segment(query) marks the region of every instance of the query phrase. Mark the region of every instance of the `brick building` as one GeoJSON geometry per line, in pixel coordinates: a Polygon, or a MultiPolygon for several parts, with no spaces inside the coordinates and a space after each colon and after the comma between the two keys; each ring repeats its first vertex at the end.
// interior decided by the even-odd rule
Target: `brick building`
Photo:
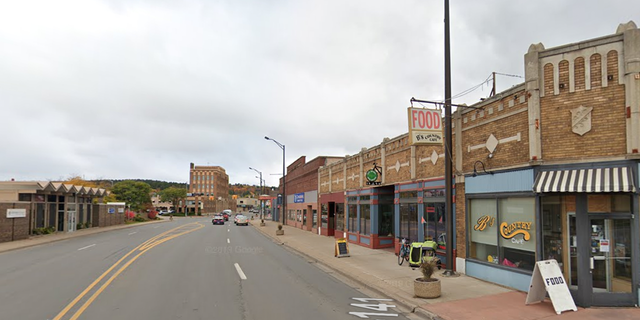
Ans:
{"type": "Polygon", "coordinates": [[[186,206],[186,211],[193,213],[213,213],[220,212],[225,209],[229,209],[236,210],[235,201],[229,197],[229,178],[224,168],[217,166],[198,166],[192,163],[190,165],[188,196],[185,203],[180,206],[186,206]]]}
{"type": "Polygon", "coordinates": [[[318,195],[318,168],[340,160],[342,158],[321,156],[314,159],[306,163],[306,157],[302,156],[287,167],[286,182],[287,201],[286,202],[286,224],[309,231],[318,232],[318,209],[317,205],[318,195]]]}
{"type": "MultiPolygon", "coordinates": [[[[637,183],[640,164],[640,31],[632,21],[619,26],[615,34],[581,42],[547,49],[541,44],[531,45],[525,56],[525,82],[467,108],[459,108],[453,115],[454,208],[452,213],[455,224],[454,246],[456,259],[454,268],[469,275],[524,291],[528,290],[536,261],[556,259],[577,305],[583,306],[632,306],[638,304],[640,276],[640,224],[636,218],[640,213],[637,183]]],[[[348,238],[350,242],[374,248],[397,245],[397,237],[409,237],[413,242],[431,238],[446,248],[444,202],[444,151],[442,145],[410,145],[408,134],[391,139],[383,139],[382,143],[319,169],[319,199],[323,220],[321,231],[325,235],[348,238]]]]}
{"type": "Polygon", "coordinates": [[[108,193],[105,189],[84,187],[60,183],[23,181],[0,182],[0,242],[26,239],[30,235],[46,231],[51,232],[72,232],[82,228],[95,227],[101,227],[125,223],[124,206],[115,206],[102,204],[102,198],[108,193]]]}

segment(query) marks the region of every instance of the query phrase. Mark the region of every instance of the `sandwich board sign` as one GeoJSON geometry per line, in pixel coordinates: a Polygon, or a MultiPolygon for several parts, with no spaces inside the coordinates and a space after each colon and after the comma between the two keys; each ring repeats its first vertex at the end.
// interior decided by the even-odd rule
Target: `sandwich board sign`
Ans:
{"type": "Polygon", "coordinates": [[[527,305],[544,301],[547,291],[550,299],[557,314],[561,314],[561,312],[571,310],[578,311],[557,261],[554,259],[549,260],[538,261],[535,265],[530,285],[525,304],[527,305]]]}
{"type": "Polygon", "coordinates": [[[335,257],[341,258],[342,257],[348,257],[350,256],[348,246],[347,240],[344,238],[338,238],[340,239],[336,239],[335,252],[335,257]]]}

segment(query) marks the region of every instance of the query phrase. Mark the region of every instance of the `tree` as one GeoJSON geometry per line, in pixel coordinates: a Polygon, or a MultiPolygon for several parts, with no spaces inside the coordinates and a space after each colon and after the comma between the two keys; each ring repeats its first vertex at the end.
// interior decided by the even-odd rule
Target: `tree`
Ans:
{"type": "Polygon", "coordinates": [[[187,196],[186,189],[182,188],[173,187],[169,187],[161,191],[160,194],[161,201],[166,202],[170,202],[174,205],[174,209],[178,209],[175,207],[179,204],[180,200],[184,200],[187,196]]]}
{"type": "Polygon", "coordinates": [[[66,179],[63,183],[67,184],[71,184],[77,186],[82,186],[86,187],[95,188],[99,186],[94,182],[85,180],[79,175],[72,174],[69,178],[66,179]]]}
{"type": "Polygon", "coordinates": [[[125,181],[119,182],[114,185],[112,191],[118,201],[123,201],[127,203],[135,211],[141,211],[145,206],[147,204],[151,203],[150,193],[152,188],[146,183],[137,181],[127,180],[125,181]]]}

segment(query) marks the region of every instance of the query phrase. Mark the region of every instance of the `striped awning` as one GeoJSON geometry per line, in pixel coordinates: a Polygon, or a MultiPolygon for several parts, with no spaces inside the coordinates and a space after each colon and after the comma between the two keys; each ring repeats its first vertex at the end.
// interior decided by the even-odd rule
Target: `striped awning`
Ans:
{"type": "Polygon", "coordinates": [[[533,191],[537,193],[560,192],[636,192],[633,176],[633,171],[627,167],[615,167],[613,168],[602,168],[548,171],[539,172],[533,186],[533,191]]]}

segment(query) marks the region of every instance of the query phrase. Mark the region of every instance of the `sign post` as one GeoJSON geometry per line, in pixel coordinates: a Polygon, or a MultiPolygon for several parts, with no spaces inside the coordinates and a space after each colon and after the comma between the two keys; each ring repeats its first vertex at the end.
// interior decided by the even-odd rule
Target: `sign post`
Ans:
{"type": "Polygon", "coordinates": [[[539,261],[535,265],[525,305],[527,305],[544,301],[547,291],[550,299],[557,314],[561,314],[561,312],[570,310],[577,311],[577,308],[574,302],[566,282],[562,274],[560,267],[555,259],[539,261]]]}

